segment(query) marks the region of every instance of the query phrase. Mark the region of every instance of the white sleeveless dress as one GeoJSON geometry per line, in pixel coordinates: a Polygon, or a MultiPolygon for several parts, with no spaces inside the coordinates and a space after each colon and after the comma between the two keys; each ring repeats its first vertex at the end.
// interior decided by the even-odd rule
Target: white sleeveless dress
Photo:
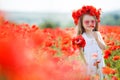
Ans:
{"type": "MultiPolygon", "coordinates": [[[[91,75],[95,75],[96,73],[100,75],[100,80],[104,79],[103,78],[102,69],[102,67],[106,66],[105,65],[103,57],[102,51],[98,45],[95,39],[96,38],[91,38],[87,37],[86,33],[83,33],[82,35],[84,38],[86,42],[86,44],[84,48],[84,56],[86,61],[88,65],[88,73],[91,75]],[[98,69],[95,65],[94,67],[94,63],[98,60],[101,62],[98,64],[98,69]]],[[[99,34],[99,39],[101,40],[103,44],[105,44],[102,38],[100,33],[97,31],[98,36],[99,34]]]]}

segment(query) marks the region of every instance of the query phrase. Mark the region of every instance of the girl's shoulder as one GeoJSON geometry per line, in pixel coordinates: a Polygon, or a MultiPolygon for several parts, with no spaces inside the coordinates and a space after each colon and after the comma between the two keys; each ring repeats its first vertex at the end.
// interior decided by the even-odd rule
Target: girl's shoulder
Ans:
{"type": "Polygon", "coordinates": [[[101,33],[98,31],[93,31],[99,36],[101,36],[101,33]]]}
{"type": "Polygon", "coordinates": [[[85,33],[82,33],[82,36],[85,37],[85,33]]]}
{"type": "Polygon", "coordinates": [[[94,31],[95,33],[100,34],[100,32],[98,31],[94,31]]]}
{"type": "Polygon", "coordinates": [[[85,39],[87,39],[87,37],[85,33],[82,33],[82,37],[85,39]]]}

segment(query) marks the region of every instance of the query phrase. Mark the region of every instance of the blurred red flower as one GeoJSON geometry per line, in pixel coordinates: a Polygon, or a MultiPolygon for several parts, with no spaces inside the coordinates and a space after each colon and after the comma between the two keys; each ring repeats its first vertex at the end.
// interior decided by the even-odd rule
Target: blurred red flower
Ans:
{"type": "Polygon", "coordinates": [[[117,80],[119,79],[115,76],[112,76],[112,80],[117,80]]]}
{"type": "Polygon", "coordinates": [[[103,74],[115,74],[116,72],[116,70],[111,68],[107,66],[105,67],[103,67],[102,70],[103,74]]]}

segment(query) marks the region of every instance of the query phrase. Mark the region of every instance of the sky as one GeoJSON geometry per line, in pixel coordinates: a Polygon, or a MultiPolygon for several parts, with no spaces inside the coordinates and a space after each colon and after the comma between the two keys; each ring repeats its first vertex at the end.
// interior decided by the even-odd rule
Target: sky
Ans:
{"type": "Polygon", "coordinates": [[[76,9],[80,8],[84,5],[92,5],[96,7],[97,8],[101,8],[103,12],[112,11],[112,10],[116,10],[120,9],[120,0],[0,0],[0,10],[11,11],[18,11],[33,12],[70,12],[76,9]]]}

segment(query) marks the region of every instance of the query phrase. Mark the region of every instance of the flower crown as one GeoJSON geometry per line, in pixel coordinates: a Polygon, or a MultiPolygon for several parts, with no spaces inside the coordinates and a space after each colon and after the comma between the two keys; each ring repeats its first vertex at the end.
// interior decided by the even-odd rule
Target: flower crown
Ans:
{"type": "Polygon", "coordinates": [[[96,17],[97,21],[100,22],[100,15],[101,9],[98,9],[98,11],[95,7],[91,6],[83,6],[82,8],[72,12],[72,16],[74,20],[75,25],[79,24],[78,23],[79,18],[83,15],[85,14],[89,14],[96,17]]]}

